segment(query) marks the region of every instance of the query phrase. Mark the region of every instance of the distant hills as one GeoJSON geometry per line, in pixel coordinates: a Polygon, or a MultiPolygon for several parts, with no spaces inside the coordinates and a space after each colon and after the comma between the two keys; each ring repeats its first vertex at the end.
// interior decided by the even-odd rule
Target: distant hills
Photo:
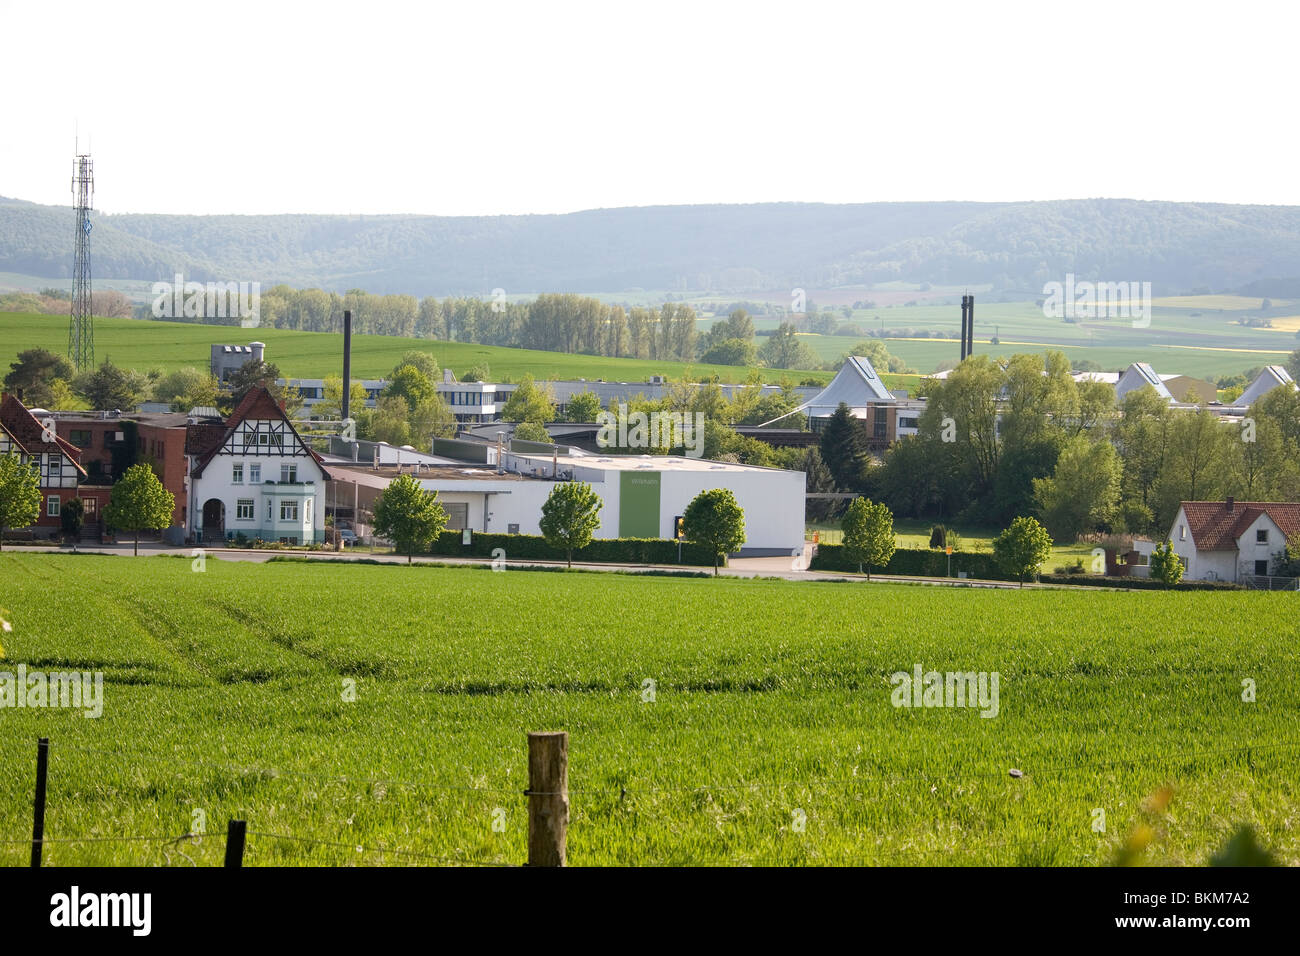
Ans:
{"type": "MultiPolygon", "coordinates": [[[[568,214],[478,217],[293,215],[266,216],[94,215],[93,272],[100,279],[160,280],[182,271],[188,279],[279,283],[342,290],[433,295],[542,292],[708,291],[725,294],[799,287],[818,288],[897,281],[943,285],[992,285],[996,292],[1030,295],[1067,274],[1106,281],[1152,281],[1156,295],[1245,289],[1249,295],[1287,296],[1300,287],[1300,207],[1096,200],[1002,203],[932,202],[837,205],[797,203],[639,207],[593,210],[568,214]]],[[[54,279],[70,277],[74,213],[69,209],[0,198],[0,271],[54,279]]]]}

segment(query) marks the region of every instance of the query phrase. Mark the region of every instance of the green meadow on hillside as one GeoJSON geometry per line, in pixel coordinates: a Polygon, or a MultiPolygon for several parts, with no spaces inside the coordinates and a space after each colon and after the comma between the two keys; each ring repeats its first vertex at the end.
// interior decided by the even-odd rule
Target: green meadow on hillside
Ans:
{"type": "Polygon", "coordinates": [[[0,600],[13,624],[0,669],[103,671],[103,716],[58,709],[0,709],[0,864],[25,865],[36,738],[51,738],[46,864],[220,864],[227,818],[248,819],[247,864],[522,863],[526,854],[526,731],[561,728],[570,732],[570,864],[1108,864],[1131,834],[1143,834],[1142,862],[1201,865],[1244,823],[1285,863],[1300,863],[1295,817],[1300,804],[1300,650],[1296,647],[1294,595],[1275,593],[1134,593],[972,589],[314,563],[241,564],[209,559],[201,573],[185,558],[0,554],[0,600]],[[924,670],[998,673],[996,717],[974,708],[897,708],[891,674],[924,670]],[[203,823],[207,838],[169,843],[203,823]],[[1255,702],[1242,701],[1245,679],[1258,686],[1255,702]]]}

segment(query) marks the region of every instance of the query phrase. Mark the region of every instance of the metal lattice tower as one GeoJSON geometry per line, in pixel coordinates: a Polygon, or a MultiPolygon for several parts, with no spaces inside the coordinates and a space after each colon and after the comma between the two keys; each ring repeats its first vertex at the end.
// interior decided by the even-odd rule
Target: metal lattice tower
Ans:
{"type": "Polygon", "coordinates": [[[68,356],[78,370],[94,366],[94,350],[91,305],[90,235],[92,227],[90,216],[93,200],[93,169],[91,157],[87,154],[78,154],[75,161],[72,191],[75,197],[76,224],[73,286],[69,332],[68,356]]]}

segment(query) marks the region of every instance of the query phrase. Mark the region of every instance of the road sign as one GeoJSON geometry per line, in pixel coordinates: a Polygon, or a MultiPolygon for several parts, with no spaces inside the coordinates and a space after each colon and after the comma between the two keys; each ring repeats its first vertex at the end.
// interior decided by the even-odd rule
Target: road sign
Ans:
{"type": "Polygon", "coordinates": [[[946,546],[945,550],[946,554],[950,556],[953,552],[953,547],[951,546],[946,546]]]}

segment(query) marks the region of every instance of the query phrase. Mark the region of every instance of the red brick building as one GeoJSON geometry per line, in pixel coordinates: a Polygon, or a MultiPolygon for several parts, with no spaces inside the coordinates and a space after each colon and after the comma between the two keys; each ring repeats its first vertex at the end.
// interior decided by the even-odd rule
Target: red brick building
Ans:
{"type": "Polygon", "coordinates": [[[0,399],[0,455],[17,454],[21,460],[39,466],[39,483],[42,499],[39,517],[33,528],[38,537],[56,536],[61,530],[61,514],[63,503],[78,496],[78,487],[87,476],[80,462],[80,451],[58,435],[52,418],[44,417],[39,421],[15,396],[4,394],[0,399]]]}

